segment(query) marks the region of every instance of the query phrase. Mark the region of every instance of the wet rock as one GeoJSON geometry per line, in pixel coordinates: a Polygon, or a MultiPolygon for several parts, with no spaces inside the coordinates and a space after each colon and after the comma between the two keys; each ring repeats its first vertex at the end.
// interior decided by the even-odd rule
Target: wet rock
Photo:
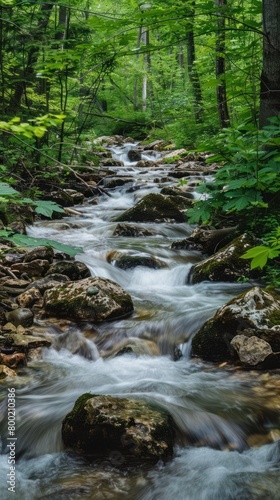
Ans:
{"type": "Polygon", "coordinates": [[[47,347],[47,348],[51,346],[51,341],[47,339],[44,337],[39,336],[27,335],[28,334],[22,335],[17,333],[13,333],[8,335],[7,339],[13,348],[20,352],[26,352],[32,349],[34,349],[40,347],[47,347]]]}
{"type": "Polygon", "coordinates": [[[27,251],[27,250],[20,249],[18,250],[11,250],[7,253],[5,247],[4,249],[2,245],[0,247],[0,252],[4,250],[5,254],[1,260],[3,264],[9,266],[14,263],[22,262],[24,258],[27,251]]]}
{"type": "Polygon", "coordinates": [[[9,322],[5,324],[4,325],[2,329],[4,334],[5,333],[16,333],[17,329],[17,328],[13,323],[9,322]]]}
{"type": "Polygon", "coordinates": [[[132,149],[130,150],[129,150],[127,154],[129,161],[134,162],[138,162],[142,159],[141,157],[141,153],[139,151],[132,149]]]}
{"type": "Polygon", "coordinates": [[[85,264],[77,261],[64,260],[51,265],[49,269],[46,274],[46,276],[53,275],[64,275],[68,277],[72,281],[83,279],[91,276],[90,270],[88,268],[85,264]]]}
{"type": "Polygon", "coordinates": [[[59,274],[55,273],[57,274],[50,274],[41,279],[33,281],[32,283],[27,286],[26,290],[28,290],[32,288],[37,288],[40,292],[43,295],[45,291],[51,288],[52,288],[60,283],[65,283],[69,281],[69,277],[63,274],[59,274]]]}
{"type": "Polygon", "coordinates": [[[168,141],[163,140],[159,139],[152,142],[143,146],[143,148],[145,151],[150,150],[163,151],[165,148],[170,147],[171,147],[171,143],[168,141]]]}
{"type": "Polygon", "coordinates": [[[15,378],[17,375],[15,371],[4,365],[0,365],[0,380],[2,379],[11,378],[15,378]]]}
{"type": "Polygon", "coordinates": [[[157,233],[153,230],[138,226],[134,225],[126,224],[122,223],[124,224],[118,223],[113,233],[113,236],[135,237],[139,237],[152,236],[156,234],[157,233]]]}
{"type": "Polygon", "coordinates": [[[145,169],[149,168],[154,165],[154,161],[150,160],[140,160],[140,162],[139,160],[135,166],[137,168],[145,168],[145,169]]]}
{"type": "Polygon", "coordinates": [[[170,187],[165,187],[161,189],[160,193],[167,196],[181,196],[188,199],[193,199],[194,197],[192,193],[185,191],[179,188],[168,186],[170,187]]]}
{"type": "Polygon", "coordinates": [[[107,254],[107,261],[113,264],[117,267],[125,270],[129,269],[133,269],[139,266],[147,267],[153,269],[160,269],[168,267],[166,263],[152,256],[136,255],[132,255],[124,254],[120,252],[116,251],[112,251],[107,254]]]}
{"type": "Polygon", "coordinates": [[[113,178],[104,178],[102,184],[105,188],[111,189],[115,188],[119,186],[122,186],[129,183],[131,183],[135,180],[133,178],[117,177],[113,178]]]}
{"type": "Polygon", "coordinates": [[[25,254],[23,258],[24,262],[30,262],[36,260],[46,260],[50,263],[52,263],[54,258],[54,251],[52,247],[50,246],[39,246],[30,250],[25,254]]]}
{"type": "Polygon", "coordinates": [[[106,159],[102,159],[101,164],[102,162],[102,166],[123,166],[123,162],[119,160],[111,158],[104,158],[106,159]]]}
{"type": "Polygon", "coordinates": [[[233,240],[233,241],[210,257],[195,265],[192,269],[192,274],[191,279],[193,284],[199,283],[203,281],[213,281],[236,282],[242,277],[245,278],[253,278],[260,275],[259,271],[253,270],[250,270],[250,261],[240,258],[250,247],[254,246],[254,240],[249,235],[245,234],[233,240]]]}
{"type": "Polygon", "coordinates": [[[231,342],[231,345],[236,351],[242,364],[251,366],[255,366],[263,362],[268,356],[272,354],[272,350],[269,344],[263,340],[255,336],[249,337],[242,335],[236,335],[231,342]]]}
{"type": "Polygon", "coordinates": [[[181,156],[186,154],[187,152],[187,150],[183,148],[175,150],[174,150],[170,152],[164,153],[163,152],[162,157],[164,160],[168,159],[177,159],[181,157],[181,156]]]}
{"type": "Polygon", "coordinates": [[[167,219],[173,220],[177,222],[183,222],[187,220],[185,216],[170,199],[160,194],[151,193],[145,196],[135,205],[131,208],[127,210],[122,214],[115,219],[118,222],[123,222],[127,221],[136,222],[148,222],[163,221],[167,219]]]}
{"type": "Polygon", "coordinates": [[[45,314],[72,319],[76,321],[88,321],[97,322],[119,318],[130,314],[133,310],[133,304],[130,295],[123,290],[119,285],[108,279],[97,277],[93,277],[73,282],[69,282],[62,285],[58,285],[51,289],[46,291],[44,297],[45,314]],[[91,287],[95,287],[99,289],[99,293],[95,296],[87,292],[91,287]]]}
{"type": "Polygon", "coordinates": [[[193,201],[190,199],[186,197],[179,195],[172,195],[168,197],[168,200],[173,202],[175,206],[177,206],[178,209],[187,209],[193,206],[193,201]]]}
{"type": "Polygon", "coordinates": [[[219,229],[215,229],[208,226],[198,226],[192,233],[189,237],[183,240],[177,241],[172,244],[172,248],[180,249],[195,250],[199,251],[206,254],[211,255],[216,252],[222,247],[225,247],[225,245],[232,241],[235,234],[238,226],[219,229]]]}
{"type": "Polygon", "coordinates": [[[154,405],[149,405],[146,401],[138,399],[129,399],[100,395],[84,394],[77,400],[73,409],[64,419],[62,425],[62,438],[66,446],[80,453],[88,455],[107,455],[111,452],[119,452],[124,456],[124,461],[135,459],[142,462],[169,458],[172,454],[174,443],[174,432],[171,417],[163,410],[154,405]]]}
{"type": "Polygon", "coordinates": [[[16,296],[24,291],[29,284],[30,284],[30,280],[17,279],[13,279],[1,278],[0,281],[0,291],[3,291],[8,293],[9,295],[16,296]]]}
{"type": "Polygon", "coordinates": [[[159,356],[160,352],[158,346],[155,342],[148,340],[134,337],[124,339],[113,346],[110,350],[101,352],[101,356],[105,358],[110,358],[121,355],[128,354],[133,354],[136,356],[159,356]]]}
{"type": "MultiPolygon", "coordinates": [[[[54,191],[48,194],[48,200],[52,201],[63,207],[70,207],[74,205],[82,203],[84,199],[84,194],[75,190],[69,189],[62,189],[58,191],[54,191]]],[[[58,212],[55,213],[57,219],[58,215],[58,212]]]]}
{"type": "Polygon", "coordinates": [[[31,278],[38,278],[44,275],[48,270],[50,266],[49,260],[45,260],[37,259],[29,262],[23,262],[14,264],[10,267],[13,273],[24,274],[31,278]]]}
{"type": "Polygon", "coordinates": [[[10,368],[16,369],[17,368],[26,366],[27,362],[25,354],[23,353],[4,354],[0,353],[0,364],[7,366],[10,368]]]}
{"type": "Polygon", "coordinates": [[[206,322],[196,334],[192,341],[192,355],[211,361],[230,360],[236,357],[235,350],[231,344],[232,339],[237,335],[253,336],[248,331],[253,331],[255,336],[259,338],[263,337],[263,330],[270,332],[266,339],[262,339],[269,343],[273,352],[280,351],[279,346],[280,339],[278,327],[280,323],[280,301],[279,296],[268,292],[258,287],[254,287],[233,299],[223,306],[216,312],[215,316],[206,322]]]}
{"type": "Polygon", "coordinates": [[[33,314],[31,310],[27,308],[18,308],[8,312],[7,311],[5,315],[6,321],[11,323],[17,327],[17,326],[21,325],[24,327],[29,327],[32,325],[33,321],[33,314]]]}
{"type": "Polygon", "coordinates": [[[23,308],[31,308],[34,304],[42,299],[42,296],[39,290],[35,287],[31,287],[31,288],[18,295],[16,299],[17,303],[23,308]]]}

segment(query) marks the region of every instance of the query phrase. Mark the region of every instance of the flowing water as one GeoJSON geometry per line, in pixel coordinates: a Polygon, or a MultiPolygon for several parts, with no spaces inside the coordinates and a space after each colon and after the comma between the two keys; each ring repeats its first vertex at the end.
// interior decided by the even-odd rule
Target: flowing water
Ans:
{"type": "Polygon", "coordinates": [[[54,339],[53,347],[44,351],[42,359],[30,362],[20,378],[3,388],[1,408],[2,454],[0,458],[0,499],[92,499],[171,500],[175,495],[178,500],[274,500],[280,499],[280,481],[279,477],[280,451],[279,441],[248,447],[248,436],[254,434],[264,435],[279,426],[277,415],[266,406],[263,397],[254,392],[259,375],[253,372],[241,372],[228,367],[217,367],[191,358],[191,337],[207,319],[211,317],[219,307],[249,286],[242,284],[214,283],[189,284],[190,268],[202,258],[197,252],[171,250],[171,242],[189,235],[193,228],[187,224],[165,223],[140,225],[156,231],[154,236],[128,238],[112,236],[116,225],[114,218],[149,192],[159,192],[164,185],[176,185],[176,179],[166,178],[168,166],[149,171],[139,169],[127,160],[127,150],[135,147],[135,143],[111,150],[113,155],[124,162],[124,167],[112,167],[116,176],[133,178],[130,182],[109,192],[111,196],[102,195],[97,205],[90,203],[75,208],[82,214],[63,219],[63,224],[68,224],[68,230],[61,230],[61,221],[41,222],[29,228],[29,235],[54,239],[60,242],[83,247],[84,252],[75,258],[88,266],[93,276],[100,276],[114,280],[130,293],[133,299],[135,310],[131,317],[96,326],[86,325],[82,328],[67,325],[62,333],[53,325],[38,323],[38,334],[43,331],[54,339]],[[134,467],[129,464],[120,465],[111,455],[93,463],[64,449],[61,439],[61,422],[79,396],[86,392],[128,397],[137,397],[156,402],[171,413],[178,430],[174,458],[165,464],[160,462],[154,467],[134,467]],[[7,436],[7,387],[16,388],[16,493],[9,492],[7,482],[9,450],[7,436]],[[100,350],[108,350],[128,336],[157,341],[161,356],[135,356],[130,354],[104,359],[99,355],[100,350]],[[164,267],[156,270],[139,266],[132,270],[123,270],[108,262],[108,255],[114,256],[114,252],[156,257],[163,262],[164,267]],[[183,355],[174,362],[174,348],[183,355]]]}

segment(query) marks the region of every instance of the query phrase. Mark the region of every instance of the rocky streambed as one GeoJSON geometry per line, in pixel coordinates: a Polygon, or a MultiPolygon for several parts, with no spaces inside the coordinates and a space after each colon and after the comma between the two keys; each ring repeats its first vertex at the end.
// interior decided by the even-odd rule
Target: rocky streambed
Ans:
{"type": "MultiPolygon", "coordinates": [[[[100,165],[99,176],[83,173],[83,189],[65,191],[69,213],[61,220],[39,221],[26,229],[30,236],[49,238],[84,249],[74,258],[47,245],[27,249],[1,243],[0,284],[1,302],[0,373],[2,389],[1,419],[3,475],[8,469],[7,390],[12,387],[16,389],[17,421],[17,494],[22,498],[62,498],[70,494],[72,498],[158,498],[169,500],[174,493],[181,499],[208,498],[263,498],[264,492],[271,498],[277,498],[279,462],[280,320],[280,297],[276,290],[267,290],[245,260],[240,257],[252,243],[248,235],[240,233],[237,226],[214,229],[209,227],[199,228],[189,225],[185,212],[197,195],[196,184],[204,177],[211,179],[212,171],[205,163],[205,158],[184,151],[166,152],[164,143],[156,142],[145,146],[118,137],[102,140],[108,150],[100,165]],[[187,179],[188,183],[178,183],[178,179],[187,179]],[[222,464],[224,474],[218,475],[222,464]]],[[[3,498],[9,498],[9,492],[3,487],[3,498]]]]}

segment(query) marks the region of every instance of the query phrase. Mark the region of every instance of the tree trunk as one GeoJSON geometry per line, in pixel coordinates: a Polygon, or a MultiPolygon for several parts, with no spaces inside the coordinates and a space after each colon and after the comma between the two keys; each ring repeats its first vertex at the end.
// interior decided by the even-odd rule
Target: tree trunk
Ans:
{"type": "Polygon", "coordinates": [[[269,123],[269,118],[278,115],[280,112],[280,30],[280,0],[263,0],[263,28],[264,32],[263,45],[263,64],[261,78],[260,101],[260,115],[259,124],[261,128],[269,123]]]}
{"type": "Polygon", "coordinates": [[[197,70],[195,64],[195,54],[194,33],[192,28],[187,34],[187,59],[188,73],[190,81],[192,86],[194,98],[194,106],[195,120],[197,123],[201,123],[202,119],[203,110],[202,105],[202,94],[201,87],[197,70]]]}
{"type": "Polygon", "coordinates": [[[226,47],[225,44],[225,25],[224,8],[227,4],[227,0],[215,0],[215,4],[217,7],[217,13],[218,19],[217,23],[216,46],[216,77],[218,81],[216,92],[217,92],[217,97],[218,113],[219,117],[220,127],[223,128],[230,126],[230,121],[227,103],[226,81],[225,52],[226,47]]]}
{"type": "Polygon", "coordinates": [[[52,3],[42,3],[40,10],[40,14],[38,17],[38,22],[37,26],[34,30],[30,32],[31,38],[33,39],[33,43],[31,47],[28,52],[26,59],[26,64],[22,71],[21,77],[18,81],[15,86],[14,93],[11,99],[8,110],[11,113],[16,114],[20,110],[22,97],[26,94],[26,87],[27,83],[32,82],[34,78],[34,66],[37,61],[39,54],[39,46],[42,37],[47,27],[50,17],[53,6],[57,0],[52,0],[52,3]]]}

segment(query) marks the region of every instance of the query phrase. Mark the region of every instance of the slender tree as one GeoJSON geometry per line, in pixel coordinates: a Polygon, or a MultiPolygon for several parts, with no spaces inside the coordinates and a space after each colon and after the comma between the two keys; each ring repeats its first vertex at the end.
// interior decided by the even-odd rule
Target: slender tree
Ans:
{"type": "Polygon", "coordinates": [[[261,78],[260,103],[260,118],[259,122],[261,127],[267,124],[269,118],[280,113],[280,0],[263,0],[263,29],[264,33],[263,42],[263,64],[261,78]]]}
{"type": "Polygon", "coordinates": [[[218,82],[216,92],[217,90],[217,97],[218,111],[220,126],[222,128],[228,127],[230,125],[230,121],[227,100],[226,75],[225,54],[226,48],[225,25],[225,8],[227,4],[227,0],[215,0],[215,4],[217,8],[217,22],[216,45],[216,75],[218,82]]]}

